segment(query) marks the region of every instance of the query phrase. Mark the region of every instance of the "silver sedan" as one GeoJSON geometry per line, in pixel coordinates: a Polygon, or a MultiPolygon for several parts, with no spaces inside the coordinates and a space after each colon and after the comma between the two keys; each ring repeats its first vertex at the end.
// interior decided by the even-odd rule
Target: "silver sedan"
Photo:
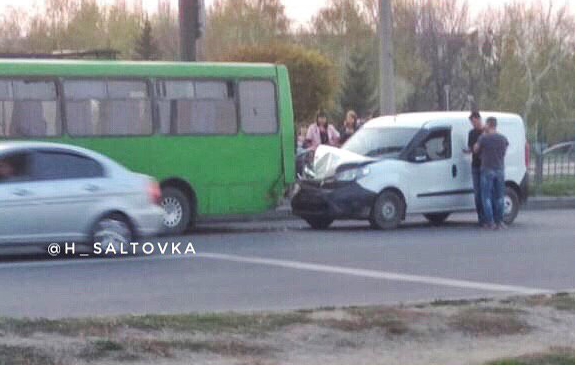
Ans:
{"type": "Polygon", "coordinates": [[[103,155],[86,149],[61,144],[28,142],[0,142],[0,245],[48,242],[83,242],[131,243],[138,237],[158,234],[162,226],[163,209],[159,206],[161,195],[158,183],[148,176],[131,172],[103,155]]]}

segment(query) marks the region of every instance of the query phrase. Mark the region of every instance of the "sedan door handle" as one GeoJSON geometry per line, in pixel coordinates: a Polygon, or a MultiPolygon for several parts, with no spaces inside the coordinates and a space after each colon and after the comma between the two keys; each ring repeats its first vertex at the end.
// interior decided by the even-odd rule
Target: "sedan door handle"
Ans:
{"type": "Polygon", "coordinates": [[[23,189],[19,189],[15,191],[14,190],[13,194],[20,197],[23,197],[28,196],[33,194],[28,190],[24,189],[23,189]]]}
{"type": "Polygon", "coordinates": [[[100,187],[99,187],[95,185],[89,184],[84,187],[85,190],[89,192],[96,192],[100,190],[100,187]]]}

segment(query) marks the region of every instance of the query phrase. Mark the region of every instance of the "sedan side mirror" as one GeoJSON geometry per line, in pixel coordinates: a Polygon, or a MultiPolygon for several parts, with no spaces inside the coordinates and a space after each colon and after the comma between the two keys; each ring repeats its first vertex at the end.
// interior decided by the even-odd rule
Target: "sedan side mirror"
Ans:
{"type": "Polygon", "coordinates": [[[420,163],[425,162],[428,160],[428,156],[426,150],[422,147],[418,147],[412,152],[410,160],[413,162],[420,163]]]}

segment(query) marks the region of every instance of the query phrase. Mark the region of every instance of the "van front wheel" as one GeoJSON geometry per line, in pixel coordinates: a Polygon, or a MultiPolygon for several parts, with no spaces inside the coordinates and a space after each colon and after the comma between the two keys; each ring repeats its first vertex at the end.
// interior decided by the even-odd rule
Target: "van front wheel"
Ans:
{"type": "Polygon", "coordinates": [[[401,196],[394,192],[390,191],[383,191],[376,200],[372,209],[370,220],[371,227],[383,230],[394,229],[398,227],[405,213],[405,204],[401,196]]]}

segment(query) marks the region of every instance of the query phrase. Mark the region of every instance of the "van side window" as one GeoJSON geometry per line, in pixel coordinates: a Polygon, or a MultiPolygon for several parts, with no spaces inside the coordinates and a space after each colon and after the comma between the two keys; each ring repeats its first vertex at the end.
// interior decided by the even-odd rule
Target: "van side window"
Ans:
{"type": "Polygon", "coordinates": [[[428,161],[437,161],[439,160],[450,159],[452,156],[451,139],[451,130],[443,130],[434,132],[424,141],[420,147],[424,148],[426,152],[428,157],[428,161]]]}
{"type": "Polygon", "coordinates": [[[60,114],[56,84],[54,81],[28,79],[12,79],[10,80],[0,80],[0,137],[22,138],[31,137],[49,137],[61,135],[62,129],[61,115],[60,114]]]}

